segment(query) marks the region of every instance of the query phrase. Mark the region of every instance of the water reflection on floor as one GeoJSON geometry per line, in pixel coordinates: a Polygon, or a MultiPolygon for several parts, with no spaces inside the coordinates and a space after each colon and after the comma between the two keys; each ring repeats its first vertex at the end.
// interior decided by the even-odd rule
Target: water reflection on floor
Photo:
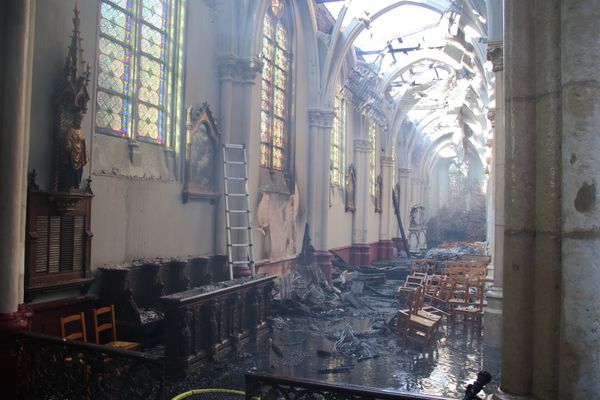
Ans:
{"type": "MultiPolygon", "coordinates": [[[[334,383],[347,383],[391,390],[437,395],[452,398],[462,398],[466,384],[473,381],[480,370],[487,369],[493,376],[492,382],[486,386],[485,393],[491,393],[497,388],[499,380],[500,355],[499,350],[486,347],[480,335],[462,327],[451,329],[445,326],[438,331],[436,343],[423,353],[414,345],[404,345],[396,333],[385,328],[385,320],[400,306],[393,299],[365,295],[363,299],[374,310],[333,309],[318,317],[276,316],[273,321],[273,329],[247,345],[243,350],[231,355],[228,359],[201,368],[185,379],[169,382],[171,395],[187,389],[207,387],[244,388],[244,373],[249,370],[290,377],[314,379],[334,383]],[[377,357],[359,361],[355,358],[343,358],[317,355],[318,350],[330,352],[341,333],[349,325],[361,344],[378,353],[377,357]],[[334,369],[340,366],[354,366],[343,373],[319,373],[325,369],[334,369]]],[[[391,294],[396,284],[392,282],[385,286],[391,294]]]]}

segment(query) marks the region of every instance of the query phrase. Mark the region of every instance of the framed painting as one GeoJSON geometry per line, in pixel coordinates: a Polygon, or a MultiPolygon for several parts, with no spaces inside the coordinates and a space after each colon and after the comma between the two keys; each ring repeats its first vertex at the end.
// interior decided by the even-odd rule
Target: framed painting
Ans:
{"type": "Polygon", "coordinates": [[[187,111],[185,154],[184,181],[182,197],[184,203],[196,199],[207,199],[211,201],[218,197],[217,170],[218,152],[220,136],[216,122],[213,117],[208,104],[204,103],[201,107],[189,107],[187,111]]]}

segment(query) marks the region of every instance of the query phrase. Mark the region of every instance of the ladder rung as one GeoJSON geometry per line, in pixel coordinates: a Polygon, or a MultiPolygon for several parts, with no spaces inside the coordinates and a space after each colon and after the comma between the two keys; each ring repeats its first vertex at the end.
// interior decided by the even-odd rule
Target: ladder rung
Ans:
{"type": "Polygon", "coordinates": [[[240,244],[231,244],[228,246],[235,247],[248,247],[248,244],[246,243],[242,243],[240,244]]]}
{"type": "Polygon", "coordinates": [[[232,261],[231,264],[236,265],[244,264],[248,264],[251,262],[247,261],[232,261]]]}
{"type": "Polygon", "coordinates": [[[224,147],[228,149],[244,149],[245,145],[241,144],[223,144],[224,147]]]}
{"type": "Polygon", "coordinates": [[[246,163],[242,161],[229,161],[225,160],[224,162],[225,164],[238,165],[245,165],[246,163]]]}
{"type": "Polygon", "coordinates": [[[227,229],[236,230],[245,230],[252,229],[251,227],[235,226],[233,227],[227,227],[227,229]]]}
{"type": "Polygon", "coordinates": [[[247,179],[247,178],[231,177],[225,177],[225,180],[243,181],[246,181],[247,179]]]}
{"type": "Polygon", "coordinates": [[[242,197],[249,196],[249,194],[245,193],[229,193],[225,194],[226,196],[235,197],[242,197]]]}
{"type": "Polygon", "coordinates": [[[229,210],[231,209],[227,210],[227,212],[232,213],[248,213],[251,211],[247,210],[229,210]]]}

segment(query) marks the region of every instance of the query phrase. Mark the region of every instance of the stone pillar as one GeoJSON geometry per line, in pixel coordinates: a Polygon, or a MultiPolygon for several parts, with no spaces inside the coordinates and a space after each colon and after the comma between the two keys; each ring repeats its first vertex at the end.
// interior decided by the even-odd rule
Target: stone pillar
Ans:
{"type": "Polygon", "coordinates": [[[360,138],[354,138],[354,156],[357,179],[355,190],[356,202],[356,209],[353,216],[353,242],[350,253],[350,263],[356,265],[365,265],[369,263],[369,246],[367,243],[367,215],[369,204],[369,198],[370,194],[369,187],[369,156],[371,151],[371,147],[368,140],[360,138]]]}
{"type": "Polygon", "coordinates": [[[393,157],[387,156],[380,156],[381,166],[382,188],[381,198],[382,211],[380,215],[379,249],[378,254],[380,259],[391,259],[393,256],[392,228],[392,223],[396,223],[393,212],[392,198],[393,176],[394,161],[393,157]]]}
{"type": "MultiPolygon", "coordinates": [[[[232,143],[232,123],[231,116],[233,112],[233,85],[237,72],[237,59],[235,55],[231,54],[226,54],[218,57],[219,76],[220,82],[220,90],[219,125],[222,143],[232,143]]],[[[216,214],[215,219],[215,254],[227,255],[226,244],[225,202],[223,196],[219,196],[217,200],[217,205],[215,209],[216,214]]],[[[222,149],[218,148],[217,155],[219,168],[215,172],[217,176],[218,187],[221,188],[220,193],[223,193],[222,149]]]]}
{"type": "Polygon", "coordinates": [[[600,320],[598,306],[600,302],[600,208],[598,202],[598,191],[600,164],[600,139],[598,130],[600,125],[600,111],[598,100],[600,96],[600,41],[598,23],[600,19],[600,4],[593,0],[562,0],[560,6],[560,23],[562,38],[557,48],[561,49],[562,69],[562,175],[562,280],[559,360],[559,399],[599,398],[600,390],[600,320]]]}
{"type": "Polygon", "coordinates": [[[534,280],[535,210],[536,105],[535,90],[535,40],[534,33],[535,21],[534,0],[507,0],[505,4],[505,55],[506,59],[505,78],[505,120],[506,124],[505,161],[505,219],[503,263],[506,267],[503,271],[503,319],[502,342],[508,344],[502,348],[501,390],[513,396],[526,396],[530,393],[532,374],[532,359],[533,284],[534,280]]]}
{"type": "MultiPolygon", "coordinates": [[[[560,85],[561,65],[561,32],[558,28],[561,24],[561,0],[535,1],[535,38],[536,130],[536,145],[535,156],[536,160],[535,221],[535,273],[533,283],[534,307],[532,352],[532,397],[542,399],[586,397],[577,388],[577,396],[563,397],[558,395],[558,376],[560,311],[561,285],[561,205],[562,201],[561,174],[561,89],[560,85]]],[[[581,42],[578,49],[588,49],[588,43],[581,42]]],[[[586,28],[598,31],[596,24],[588,24],[586,28]]],[[[588,2],[591,8],[600,6],[599,2],[588,2]]],[[[599,37],[596,33],[596,50],[600,49],[597,43],[599,37]]],[[[591,98],[585,101],[597,101],[591,98]]]]}
{"type": "Polygon", "coordinates": [[[329,204],[330,166],[330,138],[335,112],[331,110],[319,109],[309,109],[310,147],[312,156],[309,165],[309,179],[308,202],[307,208],[312,244],[315,250],[314,254],[316,263],[322,270],[331,284],[331,255],[328,249],[327,237],[329,204]]]}
{"type": "Polygon", "coordinates": [[[492,145],[493,165],[490,177],[493,183],[493,206],[492,211],[494,215],[493,219],[494,227],[492,254],[494,284],[487,294],[488,305],[485,310],[484,340],[487,345],[498,347],[502,344],[502,310],[503,288],[504,218],[505,209],[504,204],[505,187],[504,182],[505,160],[505,121],[503,50],[502,41],[488,43],[488,59],[492,62],[495,75],[495,88],[496,108],[488,115],[494,130],[494,139],[492,145]]]}
{"type": "Polygon", "coordinates": [[[4,2],[0,7],[0,40],[4,40],[0,47],[0,56],[3,61],[1,81],[2,93],[0,112],[0,128],[2,143],[0,147],[0,185],[3,189],[0,193],[0,280],[0,384],[7,398],[16,398],[17,366],[11,334],[16,331],[26,328],[31,314],[25,306],[18,306],[23,298],[25,224],[29,131],[32,55],[31,51],[35,16],[35,0],[24,0],[16,2],[4,2]]]}

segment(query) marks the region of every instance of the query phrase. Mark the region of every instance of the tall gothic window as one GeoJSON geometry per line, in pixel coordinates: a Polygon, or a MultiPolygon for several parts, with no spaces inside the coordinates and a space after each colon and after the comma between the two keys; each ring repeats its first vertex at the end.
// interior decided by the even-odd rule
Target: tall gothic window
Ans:
{"type": "Polygon", "coordinates": [[[345,154],[344,147],[345,139],[346,105],[341,93],[340,87],[339,83],[336,87],[336,95],[334,99],[335,118],[332,129],[331,138],[330,174],[330,182],[332,186],[342,187],[344,182],[345,160],[345,154]]]}
{"type": "Polygon", "coordinates": [[[453,162],[450,165],[448,170],[450,198],[453,202],[460,201],[464,196],[465,184],[468,170],[465,164],[459,166],[453,162]]]}
{"type": "Polygon", "coordinates": [[[182,38],[183,0],[100,0],[100,26],[98,44],[98,73],[96,127],[98,132],[169,146],[174,145],[172,130],[177,127],[177,116],[172,113],[180,108],[182,58],[179,53],[180,42],[182,38]]]}
{"type": "Polygon", "coordinates": [[[264,18],[263,27],[262,58],[264,63],[262,74],[261,107],[260,165],[273,170],[286,171],[289,167],[289,131],[290,55],[290,35],[284,8],[287,6],[283,0],[273,0],[264,18]]]}
{"type": "Polygon", "coordinates": [[[368,136],[369,142],[371,149],[369,159],[370,168],[369,181],[370,192],[371,196],[375,197],[376,191],[376,177],[377,173],[376,168],[376,144],[377,128],[374,123],[370,122],[368,130],[368,136]]]}

